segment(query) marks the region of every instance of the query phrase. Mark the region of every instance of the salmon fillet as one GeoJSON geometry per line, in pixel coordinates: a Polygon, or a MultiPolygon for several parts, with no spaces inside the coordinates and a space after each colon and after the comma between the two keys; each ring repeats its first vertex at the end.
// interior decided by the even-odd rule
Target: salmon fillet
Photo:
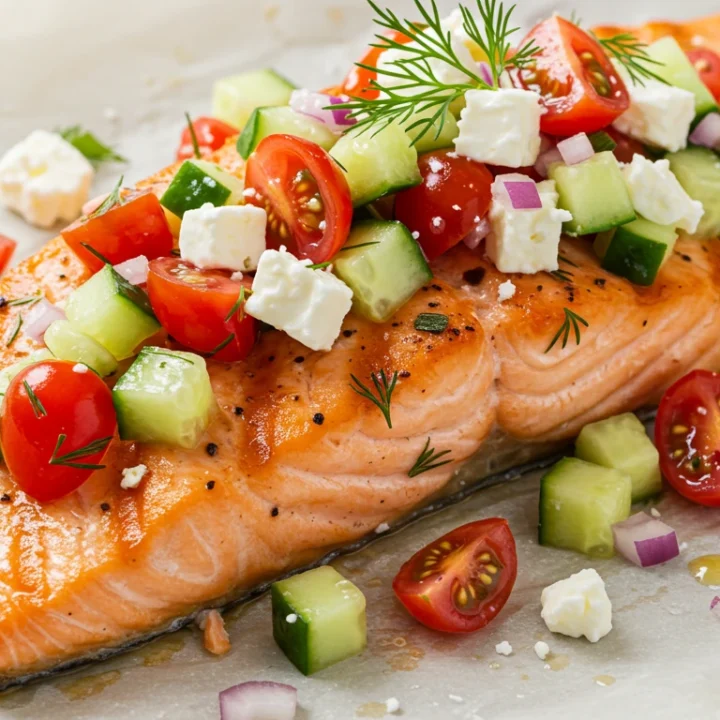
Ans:
{"type": "MultiPolygon", "coordinates": [[[[73,663],[104,649],[120,648],[169,628],[207,607],[219,607],[260,584],[312,562],[431,501],[446,489],[454,472],[497,437],[538,448],[573,437],[585,423],[655,402],[665,386],[696,366],[720,371],[720,258],[715,245],[682,238],[653,287],[641,289],[601,269],[586,239],[563,240],[563,275],[510,275],[518,290],[512,300],[498,303],[498,285],[509,278],[478,254],[459,246],[434,263],[435,281],[423,288],[388,324],[376,325],[349,314],[332,353],[314,353],[279,332],[265,333],[247,361],[233,364],[207,362],[218,407],[201,446],[194,450],[117,441],[111,444],[105,463],[78,491],[55,503],[41,504],[21,493],[3,466],[0,476],[0,683],[4,688],[39,673],[73,663]],[[350,390],[350,372],[364,380],[380,369],[401,374],[392,402],[392,430],[376,407],[350,390]],[[570,307],[588,322],[581,343],[545,350],[564,319],[564,307],[570,307]],[[410,479],[407,474],[429,437],[434,448],[450,451],[451,464],[410,479]],[[413,318],[430,307],[450,316],[449,329],[439,336],[415,332],[413,318]],[[138,490],[121,490],[121,470],[143,462],[150,470],[138,490]],[[211,457],[204,448],[211,441],[219,448],[211,457]]],[[[60,237],[0,281],[0,294],[11,299],[42,290],[52,302],[62,300],[89,275],[60,237]]],[[[30,339],[20,338],[9,348],[0,349],[1,367],[38,348],[30,339]]],[[[242,163],[231,143],[214,157],[226,169],[242,177],[242,163]]],[[[172,166],[139,185],[161,194],[178,166],[172,166]]],[[[7,332],[21,308],[5,307],[0,312],[0,332],[7,332]]]]}

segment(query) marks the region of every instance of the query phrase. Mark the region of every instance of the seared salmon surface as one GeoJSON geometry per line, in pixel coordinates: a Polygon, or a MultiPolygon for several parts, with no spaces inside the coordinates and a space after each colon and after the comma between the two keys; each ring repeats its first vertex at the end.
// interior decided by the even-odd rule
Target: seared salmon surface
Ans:
{"type": "MultiPolygon", "coordinates": [[[[716,245],[681,238],[653,287],[640,288],[601,269],[587,239],[564,239],[560,274],[502,275],[480,254],[460,245],[433,264],[435,278],[386,324],[373,324],[350,313],[331,353],[314,353],[280,332],[266,332],[247,361],[230,364],[207,362],[218,406],[205,438],[196,450],[114,441],[101,469],[77,491],[57,502],[42,504],[21,493],[3,466],[0,471],[0,671],[6,682],[117,646],[170,626],[174,619],[223,603],[249,589],[373,532],[382,523],[391,523],[442,491],[454,471],[478,451],[493,430],[528,444],[570,438],[588,422],[653,403],[670,383],[695,367],[720,370],[720,256],[716,245]],[[380,369],[400,374],[392,402],[392,430],[376,407],[350,389],[350,373],[366,381],[380,369]],[[581,342],[547,348],[563,322],[565,306],[586,319],[581,342]],[[411,478],[407,475],[428,439],[436,450],[448,450],[453,463],[411,478]],[[449,329],[436,336],[414,330],[413,319],[430,307],[449,316],[449,329]],[[144,463],[150,470],[138,489],[120,489],[122,469],[144,463]],[[498,285],[510,278],[518,290],[511,300],[498,302],[498,285]]],[[[15,298],[43,291],[51,302],[61,301],[90,275],[60,237],[0,281],[0,296],[15,298]]],[[[0,348],[2,367],[40,347],[22,336],[9,348],[0,348]]],[[[223,167],[242,178],[242,162],[231,142],[213,158],[223,167]]],[[[160,195],[178,167],[174,165],[139,185],[160,195]]],[[[4,306],[0,311],[0,332],[7,333],[22,308],[4,306]]],[[[706,20],[684,26],[681,33],[713,35],[706,20]]],[[[169,342],[160,334],[151,344],[169,342]]]]}

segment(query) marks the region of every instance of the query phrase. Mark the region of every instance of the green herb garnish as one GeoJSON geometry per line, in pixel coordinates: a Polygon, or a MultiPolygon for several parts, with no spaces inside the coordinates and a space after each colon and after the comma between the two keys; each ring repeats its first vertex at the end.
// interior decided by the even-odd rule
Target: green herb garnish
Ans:
{"type": "Polygon", "coordinates": [[[26,296],[26,297],[15,299],[7,302],[6,305],[9,306],[25,306],[23,305],[31,306],[35,304],[40,301],[43,297],[42,293],[41,295],[26,296]]]}
{"type": "Polygon", "coordinates": [[[196,159],[201,159],[201,155],[198,142],[196,133],[190,116],[188,112],[185,112],[185,116],[186,118],[193,149],[194,154],[196,159]]]}
{"type": "Polygon", "coordinates": [[[112,436],[107,437],[96,440],[81,448],[61,456],[56,455],[67,438],[66,434],[60,434],[49,463],[51,465],[59,465],[79,469],[86,469],[95,470],[104,469],[104,465],[84,463],[76,463],[71,461],[96,454],[106,448],[112,440],[112,436]]]}
{"type": "Polygon", "coordinates": [[[82,247],[93,255],[106,265],[112,265],[109,260],[91,245],[83,242],[81,245],[82,247]]]}
{"type": "Polygon", "coordinates": [[[48,414],[42,403],[27,381],[24,379],[23,384],[31,404],[36,418],[39,418],[43,416],[47,416],[48,414]]]}
{"type": "Polygon", "coordinates": [[[332,263],[331,261],[325,261],[327,262],[323,262],[309,265],[306,266],[307,269],[316,270],[321,270],[326,268],[330,266],[332,263]]]}
{"type": "Polygon", "coordinates": [[[436,313],[421,313],[416,318],[414,322],[415,330],[439,334],[443,332],[447,329],[449,323],[449,319],[447,315],[436,313]]]}
{"type": "Polygon", "coordinates": [[[350,246],[346,246],[340,249],[339,252],[366,247],[378,244],[380,244],[380,241],[371,241],[362,243],[350,246]]]}
{"type": "Polygon", "coordinates": [[[23,319],[22,315],[18,314],[15,323],[8,336],[5,343],[6,347],[10,347],[17,337],[23,324],[23,319]]]}
{"type": "Polygon", "coordinates": [[[155,355],[168,357],[173,359],[178,360],[194,365],[194,361],[190,359],[183,356],[178,355],[171,352],[158,349],[147,346],[143,348],[142,352],[155,355]]]}
{"type": "Polygon", "coordinates": [[[437,463],[440,458],[450,454],[451,450],[447,450],[437,453],[434,448],[429,448],[431,438],[429,436],[423,450],[408,473],[411,478],[426,472],[453,462],[449,459],[437,463]]]}
{"type": "Polygon", "coordinates": [[[104,143],[91,133],[78,125],[74,125],[57,131],[64,139],[75,147],[80,152],[92,163],[96,165],[106,162],[128,163],[127,159],[119,154],[109,146],[104,143]]]}
{"type": "Polygon", "coordinates": [[[207,355],[211,357],[215,355],[225,348],[235,337],[235,333],[232,333],[207,355]]]}
{"type": "Polygon", "coordinates": [[[351,374],[352,383],[349,385],[353,391],[375,404],[381,411],[386,421],[389,428],[392,428],[392,424],[390,412],[391,398],[397,382],[398,376],[398,371],[394,372],[389,382],[383,368],[379,373],[371,373],[371,379],[377,393],[377,396],[354,375],[351,374]]]}
{"type": "Polygon", "coordinates": [[[100,206],[86,217],[88,220],[100,217],[113,208],[122,204],[121,189],[124,178],[124,176],[121,176],[112,190],[100,206]]]}
{"type": "Polygon", "coordinates": [[[562,336],[562,346],[563,350],[567,345],[570,336],[571,328],[574,332],[576,345],[579,346],[581,339],[580,324],[586,327],[590,327],[587,321],[566,307],[564,308],[565,320],[545,351],[546,354],[552,349],[562,336]]]}
{"type": "MultiPolygon", "coordinates": [[[[228,322],[239,309],[244,305],[245,299],[245,295],[246,291],[244,286],[242,286],[237,300],[225,318],[225,322],[228,322]]],[[[244,319],[241,316],[240,320],[244,319]]]]}
{"type": "Polygon", "coordinates": [[[654,80],[668,85],[666,80],[655,73],[647,66],[664,66],[665,64],[650,57],[647,51],[647,44],[639,41],[632,33],[622,33],[609,38],[595,38],[609,55],[618,61],[625,69],[634,84],[644,86],[644,80],[654,80]]]}
{"type": "Polygon", "coordinates": [[[573,267],[578,268],[579,266],[575,263],[565,256],[559,253],[558,258],[559,262],[563,262],[573,267]]]}
{"type": "Polygon", "coordinates": [[[573,273],[568,270],[562,269],[557,269],[559,270],[549,272],[550,275],[557,280],[563,283],[573,283],[573,273]]]}
{"type": "Polygon", "coordinates": [[[598,131],[587,136],[593,148],[596,153],[608,151],[613,151],[617,146],[617,144],[607,132],[603,131],[598,131]]]}

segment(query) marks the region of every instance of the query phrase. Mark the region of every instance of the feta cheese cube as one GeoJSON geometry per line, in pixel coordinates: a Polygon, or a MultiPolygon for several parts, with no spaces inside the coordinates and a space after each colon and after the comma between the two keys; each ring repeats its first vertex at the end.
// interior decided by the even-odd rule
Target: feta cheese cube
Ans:
{"type": "Polygon", "coordinates": [[[702,202],[692,200],[670,169],[669,160],[663,159],[654,162],[636,153],[630,163],[623,167],[623,172],[635,210],[646,219],[661,225],[673,226],[691,234],[695,232],[704,213],[702,202]]]}
{"type": "Polygon", "coordinates": [[[537,186],[543,208],[532,210],[514,210],[504,186],[503,179],[516,179],[527,181],[527,176],[511,175],[497,176],[492,187],[493,197],[489,215],[491,230],[486,241],[486,253],[500,271],[506,273],[535,273],[541,271],[553,271],[558,269],[558,249],[563,223],[572,219],[572,214],[557,207],[558,197],[553,180],[540,182],[537,186]]]}
{"type": "Polygon", "coordinates": [[[261,255],[266,249],[266,230],[267,216],[264,209],[251,205],[214,207],[210,202],[199,208],[185,212],[180,229],[179,246],[181,257],[200,268],[215,268],[239,271],[256,270],[261,255]]]}
{"type": "Polygon", "coordinates": [[[550,649],[548,644],[543,641],[537,641],[534,646],[534,650],[536,654],[540,660],[545,660],[550,653],[550,649]]]}
{"type": "Polygon", "coordinates": [[[621,64],[615,61],[614,65],[625,82],[630,96],[630,108],[612,123],[616,129],[638,140],[672,152],[686,148],[690,127],[695,116],[695,98],[692,92],[650,79],[644,79],[644,85],[635,84],[621,64]]]}
{"type": "Polygon", "coordinates": [[[121,489],[130,489],[137,488],[148,470],[147,466],[143,464],[138,464],[140,465],[123,469],[122,474],[121,489]]]}
{"type": "Polygon", "coordinates": [[[502,89],[498,90],[471,90],[465,94],[466,106],[461,112],[461,118],[458,123],[459,134],[455,142],[455,148],[458,153],[476,161],[515,168],[534,165],[538,157],[541,143],[540,130],[540,120],[542,109],[539,95],[535,92],[519,89],[502,89]]]}
{"type": "Polygon", "coordinates": [[[79,217],[83,204],[87,201],[91,182],[94,175],[93,167],[81,153],[58,134],[37,129],[9,150],[0,160],[0,201],[10,209],[18,213],[28,222],[41,228],[49,228],[59,221],[70,222],[79,217]]]}
{"type": "Polygon", "coordinates": [[[511,280],[507,280],[498,286],[498,301],[503,302],[511,298],[515,295],[516,291],[516,287],[511,280]]]}
{"type": "Polygon", "coordinates": [[[541,596],[542,610],[542,617],[550,631],[577,638],[584,636],[591,642],[595,643],[610,632],[612,628],[612,607],[601,576],[593,569],[585,569],[544,589],[541,596]]]}
{"type": "Polygon", "coordinates": [[[503,641],[500,643],[495,645],[495,649],[496,653],[505,656],[510,656],[513,651],[511,644],[507,641],[503,641]]]}
{"type": "Polygon", "coordinates": [[[271,325],[312,349],[329,351],[340,332],[343,320],[351,308],[352,290],[332,273],[308,268],[309,260],[300,261],[281,247],[280,251],[268,250],[261,256],[252,287],[252,293],[246,303],[245,308],[248,314],[271,325]]]}

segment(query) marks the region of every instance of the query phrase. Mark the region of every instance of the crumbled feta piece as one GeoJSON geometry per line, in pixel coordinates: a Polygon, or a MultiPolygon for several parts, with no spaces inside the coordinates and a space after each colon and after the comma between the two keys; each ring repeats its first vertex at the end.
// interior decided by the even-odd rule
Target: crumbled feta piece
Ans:
{"type": "Polygon", "coordinates": [[[448,697],[451,701],[458,703],[463,703],[464,701],[463,697],[458,695],[453,694],[449,694],[448,697]]]}
{"type": "Polygon", "coordinates": [[[392,697],[387,700],[385,704],[387,713],[395,713],[399,711],[400,707],[400,703],[398,699],[394,697],[392,697]]]}
{"type": "Polygon", "coordinates": [[[568,211],[557,208],[558,197],[553,180],[540,182],[537,186],[543,208],[532,210],[515,210],[503,185],[503,179],[511,180],[515,179],[528,180],[526,176],[510,174],[496,177],[492,187],[492,202],[489,215],[491,230],[486,241],[486,253],[501,272],[534,273],[541,271],[553,271],[558,269],[558,251],[563,222],[571,220],[572,216],[568,211]]]}
{"type": "Polygon", "coordinates": [[[651,79],[644,79],[644,85],[635,84],[620,63],[614,61],[615,66],[626,85],[630,96],[630,108],[614,121],[613,126],[621,132],[641,141],[672,152],[686,148],[691,124],[695,116],[695,98],[692,92],[651,79]]]}
{"type": "Polygon", "coordinates": [[[513,651],[511,644],[507,641],[503,641],[500,643],[495,645],[495,649],[496,653],[505,656],[510,656],[513,651]]]}
{"type": "Polygon", "coordinates": [[[255,189],[251,187],[249,188],[245,188],[242,193],[243,197],[253,197],[257,194],[255,189]]]}
{"type": "Polygon", "coordinates": [[[58,134],[37,129],[9,150],[0,160],[0,201],[10,209],[18,213],[28,222],[47,229],[59,221],[70,222],[79,217],[83,204],[87,201],[91,182],[94,175],[93,167],[81,153],[58,134]]]}
{"type": "Polygon", "coordinates": [[[455,141],[455,148],[458,153],[476,161],[515,168],[534,165],[538,157],[541,143],[540,130],[541,104],[539,95],[535,92],[519,89],[502,89],[498,90],[471,90],[465,94],[466,106],[461,112],[461,118],[458,124],[459,134],[455,141]]]}
{"type": "Polygon", "coordinates": [[[542,610],[542,617],[550,631],[577,638],[584,635],[590,642],[597,642],[612,630],[612,607],[601,576],[593,569],[585,569],[544,589],[541,596],[542,610]]]}
{"type": "Polygon", "coordinates": [[[286,622],[290,624],[294,624],[296,623],[298,619],[298,615],[294,613],[292,613],[287,616],[286,617],[286,622]]]}
{"type": "Polygon", "coordinates": [[[548,644],[543,641],[538,641],[534,646],[534,650],[537,656],[541,660],[545,660],[550,653],[550,649],[548,644]]]}
{"type": "Polygon", "coordinates": [[[245,308],[248,314],[281,330],[311,349],[329,351],[340,332],[343,320],[351,308],[352,290],[333,274],[307,268],[308,261],[299,261],[282,247],[280,251],[268,250],[260,257],[252,288],[252,293],[246,303],[245,308]]]}
{"type": "Polygon", "coordinates": [[[511,280],[507,280],[498,286],[498,301],[503,302],[511,298],[515,295],[516,291],[516,287],[511,280]]]}
{"type": "Polygon", "coordinates": [[[631,163],[625,165],[622,170],[635,210],[646,219],[661,225],[673,226],[691,234],[696,231],[704,212],[702,203],[694,200],[689,196],[670,169],[670,162],[666,159],[652,161],[639,154],[635,154],[631,163]]]}
{"type": "Polygon", "coordinates": [[[123,469],[122,474],[121,489],[132,489],[137,488],[148,470],[147,466],[143,464],[138,464],[140,465],[123,469]]]}
{"type": "Polygon", "coordinates": [[[390,529],[390,527],[388,523],[384,522],[379,525],[375,528],[375,533],[380,534],[387,533],[390,529]]]}
{"type": "Polygon", "coordinates": [[[82,363],[77,363],[72,367],[73,372],[80,374],[84,374],[88,372],[89,370],[88,366],[82,363]]]}
{"type": "Polygon", "coordinates": [[[230,279],[235,282],[241,282],[244,276],[241,271],[236,271],[231,274],[230,279]]]}
{"type": "Polygon", "coordinates": [[[659,510],[656,509],[658,508],[652,507],[650,511],[651,515],[656,518],[660,518],[661,516],[661,514],[659,510]]]}
{"type": "Polygon", "coordinates": [[[216,268],[243,271],[255,270],[261,255],[266,249],[266,230],[267,216],[265,210],[252,205],[214,207],[211,203],[207,203],[200,208],[186,212],[182,220],[179,239],[180,257],[201,268],[216,268]]]}
{"type": "Polygon", "coordinates": [[[440,173],[443,169],[444,165],[440,161],[435,158],[431,157],[428,164],[430,170],[434,173],[440,173]]]}

